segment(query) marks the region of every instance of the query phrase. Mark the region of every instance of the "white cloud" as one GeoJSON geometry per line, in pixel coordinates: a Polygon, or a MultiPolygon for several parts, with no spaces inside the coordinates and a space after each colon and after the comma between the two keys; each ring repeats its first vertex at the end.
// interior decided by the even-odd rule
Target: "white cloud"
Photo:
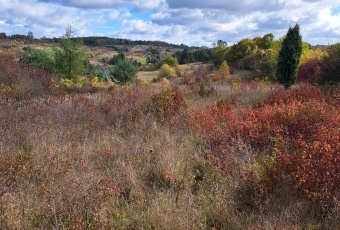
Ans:
{"type": "Polygon", "coordinates": [[[202,45],[208,45],[220,39],[232,44],[246,37],[262,36],[267,33],[272,33],[278,38],[285,34],[289,27],[299,23],[304,40],[313,44],[325,44],[339,42],[340,26],[340,13],[333,9],[340,11],[340,2],[335,0],[240,0],[236,2],[231,0],[148,0],[63,0],[0,0],[0,31],[9,34],[25,34],[29,31],[33,31],[36,37],[46,36],[51,37],[58,37],[63,34],[67,25],[72,23],[77,31],[77,35],[88,36],[96,34],[134,39],[149,40],[162,40],[178,44],[182,43],[195,46],[202,45]]]}

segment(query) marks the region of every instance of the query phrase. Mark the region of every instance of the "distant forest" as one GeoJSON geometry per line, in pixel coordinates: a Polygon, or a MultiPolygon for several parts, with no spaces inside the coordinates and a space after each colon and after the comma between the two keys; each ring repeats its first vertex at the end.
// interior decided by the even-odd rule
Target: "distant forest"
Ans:
{"type": "MultiPolygon", "coordinates": [[[[175,48],[179,48],[181,49],[188,48],[188,46],[183,44],[179,45],[169,43],[162,41],[153,41],[137,40],[135,41],[130,39],[116,38],[92,36],[91,36],[89,37],[78,37],[72,39],[78,39],[82,40],[84,45],[95,47],[113,46],[120,45],[144,45],[164,47],[175,48]]],[[[41,42],[54,43],[58,43],[61,38],[49,38],[43,37],[39,39],[34,38],[33,33],[29,31],[28,35],[21,35],[19,34],[8,36],[4,32],[0,32],[0,39],[20,40],[28,43],[41,42]]]]}

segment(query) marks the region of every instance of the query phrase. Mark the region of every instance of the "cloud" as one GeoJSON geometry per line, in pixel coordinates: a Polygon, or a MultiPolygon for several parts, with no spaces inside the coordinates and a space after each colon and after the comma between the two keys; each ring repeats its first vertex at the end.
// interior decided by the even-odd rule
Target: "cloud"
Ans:
{"type": "Polygon", "coordinates": [[[269,33],[273,33],[277,39],[286,34],[289,27],[299,23],[304,40],[313,44],[325,44],[339,42],[340,30],[340,2],[336,0],[240,0],[236,2],[231,0],[203,0],[199,1],[189,0],[107,0],[30,0],[0,0],[0,31],[9,34],[25,34],[29,31],[33,31],[36,37],[58,37],[63,34],[67,25],[72,24],[76,30],[78,36],[90,36],[94,35],[120,37],[145,40],[162,40],[178,44],[185,44],[197,46],[204,45],[210,45],[220,39],[232,44],[237,42],[243,38],[251,38],[269,33]]]}

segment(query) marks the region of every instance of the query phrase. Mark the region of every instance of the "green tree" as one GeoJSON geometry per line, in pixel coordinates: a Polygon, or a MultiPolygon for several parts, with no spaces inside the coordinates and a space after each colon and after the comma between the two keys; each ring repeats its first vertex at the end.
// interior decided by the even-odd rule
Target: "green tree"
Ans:
{"type": "Polygon", "coordinates": [[[220,75],[222,82],[222,86],[223,84],[223,80],[229,78],[230,76],[230,70],[228,65],[225,59],[221,64],[218,70],[218,74],[220,75]]]}
{"type": "Polygon", "coordinates": [[[297,23],[294,28],[290,27],[286,36],[283,40],[281,50],[279,54],[277,67],[276,76],[278,82],[284,85],[287,90],[291,85],[295,83],[298,71],[299,62],[302,51],[302,38],[300,34],[300,29],[297,23]]]}
{"type": "Polygon", "coordinates": [[[123,83],[130,82],[137,76],[138,70],[137,68],[131,60],[127,59],[121,59],[123,60],[119,60],[117,64],[113,67],[114,78],[120,82],[123,83]]]}
{"type": "Polygon", "coordinates": [[[60,40],[60,49],[55,49],[55,60],[56,72],[65,78],[71,79],[75,79],[78,74],[82,74],[85,68],[83,63],[84,53],[81,48],[82,44],[81,40],[77,39],[73,39],[73,35],[75,31],[73,29],[70,25],[66,29],[66,33],[60,40]]]}

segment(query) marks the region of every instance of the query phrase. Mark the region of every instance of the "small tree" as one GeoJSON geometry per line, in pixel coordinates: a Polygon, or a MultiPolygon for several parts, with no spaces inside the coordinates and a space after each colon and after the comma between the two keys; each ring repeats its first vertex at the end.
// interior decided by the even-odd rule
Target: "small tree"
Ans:
{"type": "Polygon", "coordinates": [[[123,60],[119,60],[117,64],[113,67],[114,78],[120,82],[123,83],[130,82],[137,76],[138,70],[131,60],[125,59],[121,59],[123,60]]]}
{"type": "Polygon", "coordinates": [[[62,76],[69,79],[73,79],[79,74],[83,73],[84,69],[83,59],[84,55],[83,51],[81,50],[82,42],[79,40],[72,40],[74,32],[73,27],[69,25],[66,30],[65,34],[60,41],[60,49],[55,49],[55,59],[56,71],[62,76]]]}
{"type": "Polygon", "coordinates": [[[224,79],[228,79],[230,76],[230,70],[228,65],[225,59],[221,64],[218,70],[218,73],[221,78],[222,82],[222,86],[223,85],[223,81],[224,79]]]}
{"type": "Polygon", "coordinates": [[[161,79],[162,78],[171,79],[176,77],[176,73],[174,69],[167,64],[163,64],[160,69],[158,73],[158,77],[161,79]]]}
{"type": "Polygon", "coordinates": [[[302,38],[300,34],[300,29],[297,23],[294,28],[290,27],[286,36],[283,40],[282,45],[281,52],[280,50],[278,61],[276,75],[278,82],[284,85],[287,90],[291,85],[295,83],[298,71],[300,57],[302,52],[302,38]]]}

